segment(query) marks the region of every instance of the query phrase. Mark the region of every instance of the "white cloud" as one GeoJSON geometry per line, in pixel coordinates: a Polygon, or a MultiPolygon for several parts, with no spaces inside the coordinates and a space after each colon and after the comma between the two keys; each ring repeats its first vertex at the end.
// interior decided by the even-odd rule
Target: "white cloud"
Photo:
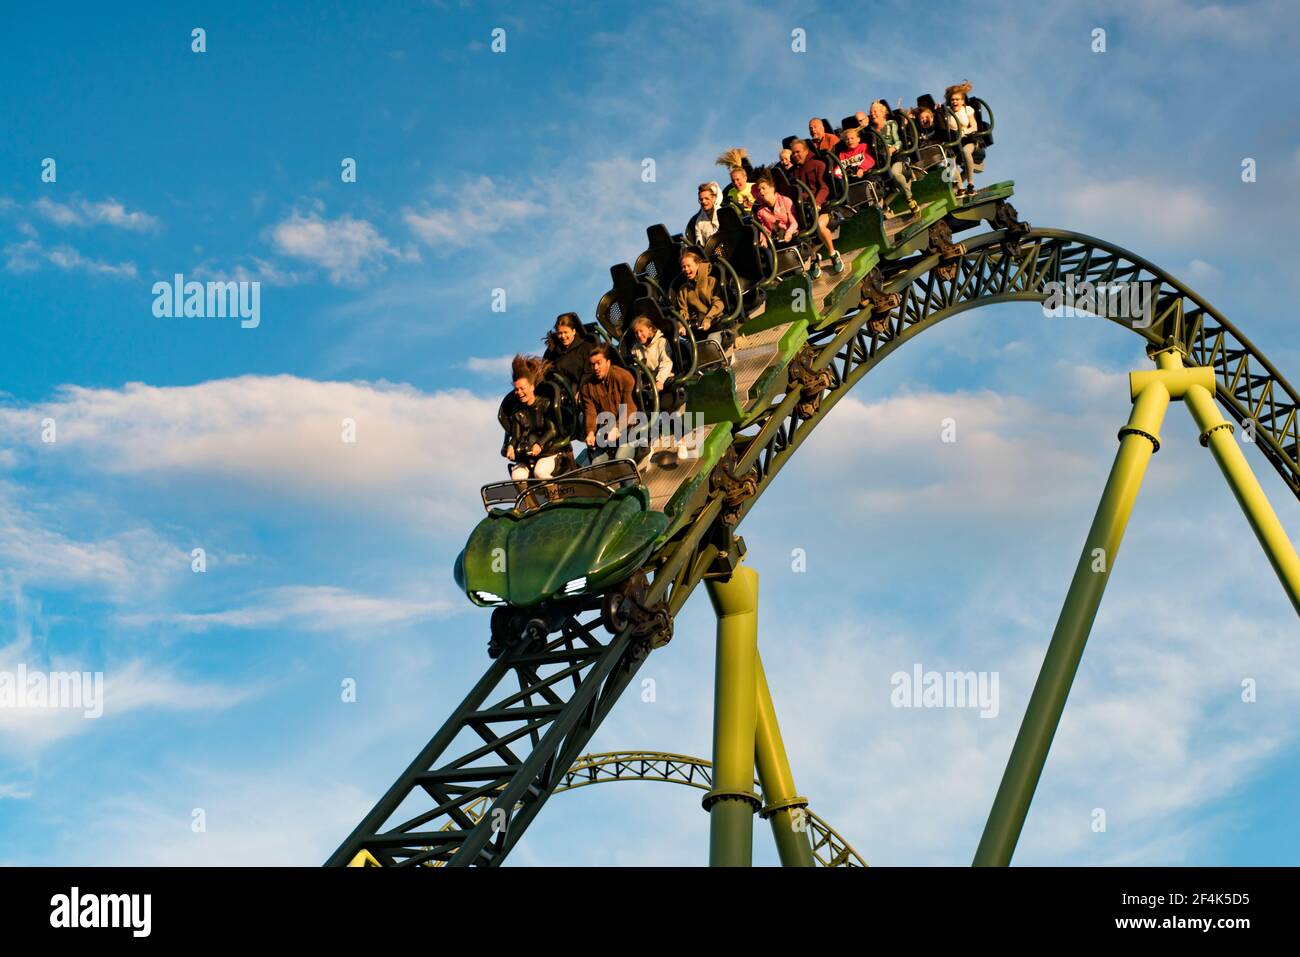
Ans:
{"type": "Polygon", "coordinates": [[[18,487],[0,482],[0,563],[11,582],[60,588],[73,587],[88,589],[116,598],[156,591],[171,573],[188,568],[188,555],[142,524],[133,522],[125,529],[99,539],[80,537],[51,526],[55,521],[66,522],[66,511],[55,508],[25,509],[18,487]]]}
{"type": "Polygon", "coordinates": [[[173,494],[210,496],[214,490],[242,495],[256,489],[255,500],[316,507],[323,503],[347,512],[391,513],[409,524],[445,526],[460,534],[477,508],[479,486],[504,474],[495,420],[497,402],[459,390],[427,394],[408,386],[385,383],[321,382],[286,376],[247,376],[178,387],[155,387],[133,382],[120,389],[62,388],[52,401],[19,408],[0,406],[0,434],[46,463],[140,477],[173,494]],[[57,420],[59,441],[49,446],[39,442],[39,423],[45,416],[57,420]],[[343,442],[343,419],[356,421],[356,442],[343,442]]]}
{"type": "Polygon", "coordinates": [[[215,627],[244,628],[263,628],[275,625],[286,625],[319,632],[373,634],[377,628],[423,620],[443,614],[452,609],[451,602],[425,597],[372,596],[332,586],[286,586],[270,590],[258,603],[241,608],[207,613],[178,612],[123,615],[121,620],[128,625],[160,623],[192,631],[203,631],[215,627]]]}
{"type": "Polygon", "coordinates": [[[59,227],[101,225],[107,225],[130,231],[147,232],[155,229],[160,225],[157,218],[141,211],[128,211],[124,205],[112,198],[96,202],[81,199],[69,204],[61,203],[43,197],[32,204],[32,209],[59,227]]]}
{"type": "Polygon", "coordinates": [[[1089,179],[1086,174],[1081,178],[1071,176],[1062,192],[1062,205],[1071,218],[1070,223],[1077,223],[1083,228],[1092,228],[1092,223],[1104,223],[1109,234],[1129,234],[1167,241],[1195,242],[1200,235],[1218,228],[1229,217],[1197,186],[1176,184],[1167,179],[1153,179],[1137,177],[1089,179]]]}
{"type": "Polygon", "coordinates": [[[513,354],[494,357],[471,357],[460,365],[471,372],[502,382],[507,381],[512,366],[513,354]]]}
{"type": "Polygon", "coordinates": [[[1183,275],[1176,277],[1194,284],[1208,284],[1218,282],[1222,277],[1222,271],[1201,259],[1195,258],[1188,264],[1183,275]]]}
{"type": "Polygon", "coordinates": [[[400,250],[383,237],[372,223],[347,214],[332,220],[322,218],[315,210],[306,215],[296,211],[269,229],[269,237],[274,248],[282,254],[328,269],[331,283],[347,285],[359,284],[385,269],[389,260],[418,261],[418,254],[414,249],[400,250]]]}
{"type": "Polygon", "coordinates": [[[199,281],[255,281],[271,286],[285,287],[299,284],[303,279],[301,274],[281,267],[261,257],[251,256],[248,263],[237,263],[232,269],[225,269],[214,266],[210,261],[206,261],[187,271],[187,275],[199,281]]]}
{"type": "Polygon", "coordinates": [[[502,188],[488,176],[482,176],[458,188],[452,204],[439,207],[426,204],[417,209],[411,208],[403,210],[403,220],[421,241],[432,247],[459,247],[483,240],[505,227],[536,216],[543,211],[543,206],[531,198],[503,193],[502,188]]]}
{"type": "Polygon", "coordinates": [[[20,663],[29,675],[35,671],[52,672],[102,672],[102,712],[99,717],[87,717],[87,709],[26,706],[0,707],[0,751],[29,758],[48,746],[71,736],[98,732],[107,723],[138,711],[191,712],[219,712],[235,706],[259,694],[261,690],[250,685],[230,686],[209,682],[195,682],[182,677],[168,667],[138,659],[96,667],[69,654],[41,662],[29,642],[20,640],[0,649],[0,669],[17,675],[20,663]]]}
{"type": "Polygon", "coordinates": [[[11,272],[18,273],[36,271],[46,262],[66,271],[77,271],[114,278],[138,278],[138,271],[134,262],[127,261],[115,264],[85,257],[73,247],[63,244],[50,248],[43,247],[38,241],[30,239],[24,242],[5,246],[6,266],[11,272]]]}

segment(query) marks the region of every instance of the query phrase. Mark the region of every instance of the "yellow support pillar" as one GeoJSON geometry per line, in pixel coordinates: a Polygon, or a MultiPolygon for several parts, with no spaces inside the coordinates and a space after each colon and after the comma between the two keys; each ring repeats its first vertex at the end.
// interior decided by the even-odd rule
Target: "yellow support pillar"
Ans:
{"type": "Polygon", "coordinates": [[[1209,448],[1296,611],[1300,615],[1300,559],[1233,435],[1233,426],[1222,417],[1211,391],[1200,385],[1192,385],[1185,391],[1184,400],[1200,432],[1201,446],[1209,448]]]}
{"type": "Polygon", "coordinates": [[[703,798],[703,805],[710,815],[710,866],[752,866],[753,816],[762,804],[753,787],[758,712],[757,605],[758,575],[753,569],[740,564],[726,581],[710,580],[705,583],[717,617],[717,637],[713,755],[713,789],[703,798]]]}
{"type": "Polygon", "coordinates": [[[1127,424],[1120,432],[1120,446],[1076,569],[973,862],[975,866],[1009,866],[1066,702],[1148,464],[1159,445],[1159,434],[1171,397],[1169,384],[1159,373],[1134,373],[1131,377],[1134,404],[1127,424]]]}
{"type": "Polygon", "coordinates": [[[808,836],[807,799],[797,793],[760,655],[756,655],[757,697],[757,722],[755,756],[759,777],[766,803],[759,814],[770,822],[782,865],[788,867],[814,867],[816,863],[808,836]]]}

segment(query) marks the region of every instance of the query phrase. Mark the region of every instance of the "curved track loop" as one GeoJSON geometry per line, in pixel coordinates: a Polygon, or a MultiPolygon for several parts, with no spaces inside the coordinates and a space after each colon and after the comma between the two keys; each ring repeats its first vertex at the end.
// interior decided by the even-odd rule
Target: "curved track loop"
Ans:
{"type": "MultiPolygon", "coordinates": [[[[640,751],[619,751],[600,754],[584,755],[568,771],[552,793],[557,794],[593,785],[621,781],[651,781],[684,785],[706,791],[712,788],[712,765],[708,760],[677,754],[640,751]]],[[[814,857],[818,865],[824,867],[868,867],[856,850],[823,819],[808,808],[806,825],[810,838],[814,857]]],[[[486,812],[492,799],[486,795],[467,808],[469,814],[477,820],[486,812]]],[[[431,861],[428,866],[442,866],[442,861],[431,861]]],[[[454,823],[448,822],[443,829],[451,829],[454,823]]],[[[757,778],[754,782],[756,789],[761,786],[757,778]]]]}
{"type": "MultiPolygon", "coordinates": [[[[644,659],[654,635],[633,637],[634,625],[604,638],[594,602],[566,617],[546,623],[547,639],[515,645],[496,661],[411,765],[326,863],[344,866],[364,849],[386,866],[440,862],[455,866],[499,864],[571,768],[644,659]],[[469,813],[484,798],[492,802],[488,815],[469,813]],[[491,819],[507,822],[493,830],[491,819]]],[[[1300,497],[1298,395],[1265,357],[1215,309],[1164,271],[1124,249],[1085,235],[1053,229],[1033,229],[1011,246],[1002,230],[968,239],[952,280],[938,277],[939,256],[915,256],[890,265],[885,289],[901,295],[898,306],[869,325],[870,313],[858,310],[809,335],[816,369],[830,369],[831,381],[815,411],[805,419],[796,409],[806,397],[794,387],[735,438],[734,476],[755,478],[756,493],[741,503],[735,521],[742,520],[803,440],[863,375],[904,343],[947,317],[987,304],[1046,299],[1048,282],[1151,282],[1155,290],[1153,321],[1145,329],[1126,325],[1156,348],[1180,347],[1190,364],[1214,367],[1219,402],[1238,423],[1252,422],[1256,443],[1292,491],[1300,497]]],[[[646,604],[662,603],[675,616],[707,574],[726,575],[737,548],[719,515],[723,493],[718,490],[698,516],[644,568],[651,581],[646,604]]]]}

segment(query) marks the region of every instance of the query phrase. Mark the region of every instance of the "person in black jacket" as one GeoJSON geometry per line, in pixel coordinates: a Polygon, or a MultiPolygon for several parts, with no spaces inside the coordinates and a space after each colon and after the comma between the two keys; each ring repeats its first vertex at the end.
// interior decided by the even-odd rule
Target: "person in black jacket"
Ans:
{"type": "Polygon", "coordinates": [[[516,355],[512,364],[513,391],[504,398],[499,411],[499,420],[505,430],[502,454],[509,462],[511,478],[520,484],[530,478],[548,479],[553,477],[557,468],[560,439],[551,400],[536,394],[536,389],[550,370],[550,362],[535,356],[516,355]]]}
{"type": "Polygon", "coordinates": [[[577,313],[569,312],[556,317],[554,329],[545,336],[546,348],[542,358],[552,365],[552,371],[560,374],[567,380],[570,391],[575,393],[583,376],[590,371],[589,356],[594,343],[584,329],[577,313]]]}

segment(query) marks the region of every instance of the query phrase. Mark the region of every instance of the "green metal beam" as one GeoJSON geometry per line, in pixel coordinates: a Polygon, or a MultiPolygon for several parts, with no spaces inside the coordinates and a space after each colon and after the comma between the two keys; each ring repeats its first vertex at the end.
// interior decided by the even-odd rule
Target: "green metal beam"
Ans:
{"type": "Polygon", "coordinates": [[[758,705],[757,700],[757,572],[740,564],[726,581],[707,580],[707,589],[717,616],[717,639],[713,752],[714,788],[704,796],[703,805],[710,814],[710,866],[752,866],[753,816],[762,803],[752,789],[758,705]]]}
{"type": "Polygon", "coordinates": [[[1159,433],[1171,396],[1164,383],[1157,378],[1144,387],[1136,398],[1127,426],[1120,431],[1120,446],[1067,595],[974,859],[975,866],[1007,866],[1010,862],[1087,641],[1149,461],[1159,446],[1159,433]]]}

